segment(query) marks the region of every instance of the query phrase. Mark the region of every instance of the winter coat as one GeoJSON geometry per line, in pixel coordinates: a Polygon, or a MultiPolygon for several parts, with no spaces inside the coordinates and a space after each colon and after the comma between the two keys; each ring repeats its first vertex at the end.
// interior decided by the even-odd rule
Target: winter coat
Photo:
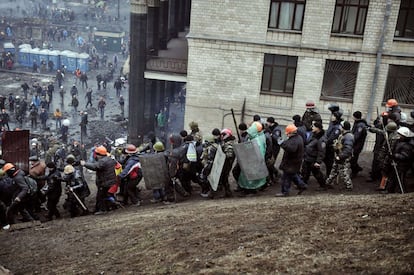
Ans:
{"type": "Polygon", "coordinates": [[[335,144],[335,152],[337,157],[339,157],[339,162],[342,162],[352,157],[353,151],[354,138],[353,134],[348,131],[346,131],[342,133],[338,139],[335,144]]]}
{"type": "Polygon", "coordinates": [[[393,149],[393,157],[397,164],[398,170],[404,173],[409,170],[414,160],[414,140],[412,139],[407,139],[403,138],[405,139],[399,139],[396,143],[393,149]]]}
{"type": "Polygon", "coordinates": [[[50,170],[48,175],[45,175],[41,177],[37,177],[34,179],[39,180],[46,180],[47,182],[47,189],[46,193],[48,198],[51,199],[58,198],[61,196],[62,190],[62,177],[60,171],[56,169],[52,170],[50,170]]]}
{"type": "MultiPolygon", "coordinates": [[[[122,179],[126,179],[133,168],[133,167],[137,165],[139,166],[139,170],[141,170],[141,168],[139,158],[137,154],[132,154],[127,159],[122,171],[119,175],[120,178],[122,179]]],[[[140,174],[142,178],[142,170],[140,174]]]]}
{"type": "Polygon", "coordinates": [[[22,200],[27,196],[29,192],[29,188],[25,180],[25,174],[22,170],[18,169],[13,175],[12,178],[16,187],[17,187],[14,194],[13,195],[13,201],[15,198],[19,198],[21,200],[22,200]]]}
{"type": "Polygon", "coordinates": [[[13,180],[11,178],[7,177],[2,177],[0,180],[0,201],[7,205],[7,206],[11,204],[13,196],[18,190],[18,186],[15,185],[13,180]]]}
{"type": "Polygon", "coordinates": [[[334,122],[330,122],[329,126],[325,134],[326,134],[326,138],[327,146],[330,147],[328,146],[332,147],[333,144],[336,139],[340,136],[342,127],[339,121],[332,121],[334,122]]]}
{"type": "Polygon", "coordinates": [[[225,171],[229,172],[231,169],[236,156],[235,157],[234,148],[235,138],[232,136],[227,139],[223,141],[222,146],[223,153],[227,156],[226,157],[222,170],[222,175],[225,171]]]}
{"type": "Polygon", "coordinates": [[[280,146],[278,143],[279,138],[283,137],[282,136],[282,132],[280,128],[279,128],[277,124],[272,125],[274,126],[269,126],[268,130],[269,130],[272,140],[272,154],[275,160],[276,160],[277,157],[280,151],[280,146]]]}
{"type": "Polygon", "coordinates": [[[116,179],[115,170],[116,161],[108,156],[105,156],[100,158],[97,162],[91,163],[85,163],[85,167],[91,170],[97,171],[96,172],[96,185],[99,187],[110,187],[116,183],[116,179]]]}
{"type": "Polygon", "coordinates": [[[306,162],[315,163],[321,164],[322,163],[324,158],[325,158],[326,146],[326,141],[324,135],[325,134],[324,130],[322,130],[318,133],[312,133],[311,139],[309,143],[306,145],[305,150],[304,159],[306,162]]]}
{"type": "Polygon", "coordinates": [[[283,157],[279,168],[284,172],[293,174],[299,172],[301,167],[304,151],[304,144],[303,140],[301,136],[296,134],[284,141],[281,145],[281,147],[284,151],[283,157]]]}
{"type": "Polygon", "coordinates": [[[353,149],[354,153],[360,153],[362,150],[364,146],[367,134],[367,122],[363,119],[355,121],[355,122],[351,131],[354,136],[354,145],[353,149]]]}

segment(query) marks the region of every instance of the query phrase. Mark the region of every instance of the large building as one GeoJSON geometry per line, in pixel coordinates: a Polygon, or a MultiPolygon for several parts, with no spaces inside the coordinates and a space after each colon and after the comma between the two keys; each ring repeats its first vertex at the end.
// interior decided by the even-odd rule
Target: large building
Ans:
{"type": "Polygon", "coordinates": [[[230,112],[234,108],[238,122],[243,108],[247,123],[255,113],[263,117],[274,116],[280,124],[286,125],[294,114],[303,114],[306,100],[314,100],[327,124],[329,116],[328,104],[335,102],[343,109],[345,118],[351,118],[354,111],[359,110],[369,119],[376,117],[377,107],[383,112],[386,99],[395,97],[408,115],[414,106],[414,1],[368,0],[210,0],[191,0],[189,28],[186,36],[188,44],[188,60],[186,73],[181,81],[186,81],[185,126],[192,120],[198,121],[202,130],[208,132],[215,127],[235,127],[230,112]]]}

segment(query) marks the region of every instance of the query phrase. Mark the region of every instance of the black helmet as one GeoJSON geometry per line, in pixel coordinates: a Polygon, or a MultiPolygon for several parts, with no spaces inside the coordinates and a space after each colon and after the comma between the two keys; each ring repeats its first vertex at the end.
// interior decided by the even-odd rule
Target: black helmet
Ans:
{"type": "Polygon", "coordinates": [[[333,114],[334,112],[338,112],[340,109],[339,110],[339,105],[336,103],[332,103],[330,104],[329,104],[328,108],[331,112],[333,114]]]}

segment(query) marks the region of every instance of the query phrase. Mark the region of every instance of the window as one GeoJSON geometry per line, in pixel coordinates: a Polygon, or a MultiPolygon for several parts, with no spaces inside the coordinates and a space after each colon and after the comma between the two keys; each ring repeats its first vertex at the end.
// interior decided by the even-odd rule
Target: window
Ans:
{"type": "Polygon", "coordinates": [[[280,93],[293,94],[295,79],[297,63],[297,57],[295,56],[276,55],[270,54],[265,54],[262,81],[261,92],[271,92],[280,93]]]}
{"type": "Polygon", "coordinates": [[[284,30],[294,30],[301,31],[303,22],[305,4],[305,0],[271,0],[270,14],[269,18],[268,27],[273,28],[284,30]]]}
{"type": "Polygon", "coordinates": [[[368,7],[368,0],[337,0],[336,3],[334,16],[332,30],[333,33],[349,34],[362,35],[364,31],[368,7]]]}
{"type": "Polygon", "coordinates": [[[356,62],[343,61],[331,60],[327,60],[326,63],[321,95],[323,97],[334,97],[338,99],[345,99],[352,100],[353,98],[356,82],[359,64],[356,62]]]}
{"type": "Polygon", "coordinates": [[[389,98],[394,98],[401,104],[407,104],[414,105],[414,66],[408,66],[390,65],[389,68],[385,90],[384,97],[385,103],[389,98]]]}
{"type": "Polygon", "coordinates": [[[408,0],[402,0],[400,6],[399,14],[395,33],[395,37],[414,38],[414,1],[408,0]]]}

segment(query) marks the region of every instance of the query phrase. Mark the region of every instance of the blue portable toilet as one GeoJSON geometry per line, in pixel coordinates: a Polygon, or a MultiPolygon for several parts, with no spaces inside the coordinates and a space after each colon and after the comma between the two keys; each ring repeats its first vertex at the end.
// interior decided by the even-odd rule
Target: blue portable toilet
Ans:
{"type": "Polygon", "coordinates": [[[53,68],[53,70],[56,70],[61,67],[60,60],[60,51],[56,50],[53,50],[49,51],[49,61],[52,61],[54,65],[53,68]]]}
{"type": "Polygon", "coordinates": [[[31,64],[30,63],[30,54],[31,48],[21,48],[18,53],[17,60],[18,63],[22,66],[26,67],[30,67],[33,65],[31,64]]]}
{"type": "Polygon", "coordinates": [[[47,65],[49,58],[49,50],[47,49],[43,49],[39,51],[39,57],[40,61],[44,61],[43,60],[46,62],[46,66],[47,65]]]}
{"type": "Polygon", "coordinates": [[[67,69],[69,63],[68,59],[67,54],[71,52],[67,50],[63,50],[65,51],[61,51],[59,56],[60,62],[60,67],[65,66],[66,66],[67,69]]]}
{"type": "Polygon", "coordinates": [[[40,50],[39,48],[35,48],[30,50],[29,59],[29,67],[32,67],[33,64],[35,60],[40,68],[40,50]]]}
{"type": "Polygon", "coordinates": [[[68,64],[66,65],[67,67],[67,71],[72,72],[74,72],[77,68],[77,58],[78,54],[70,51],[71,52],[66,53],[68,64]]]}
{"type": "Polygon", "coordinates": [[[3,44],[4,52],[8,53],[6,52],[9,52],[14,55],[16,52],[16,50],[14,44],[13,44],[9,42],[6,42],[3,44]]]}
{"type": "Polygon", "coordinates": [[[82,72],[86,72],[89,71],[89,54],[85,53],[81,53],[79,54],[78,55],[77,62],[77,66],[82,72]]]}

